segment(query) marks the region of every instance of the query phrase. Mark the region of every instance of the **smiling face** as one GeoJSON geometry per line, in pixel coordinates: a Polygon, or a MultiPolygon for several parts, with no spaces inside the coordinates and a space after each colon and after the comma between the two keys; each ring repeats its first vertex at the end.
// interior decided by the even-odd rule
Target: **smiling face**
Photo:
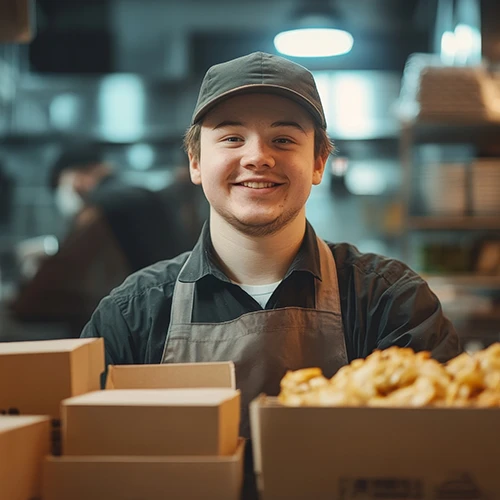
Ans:
{"type": "Polygon", "coordinates": [[[190,153],[190,169],[192,181],[196,184],[201,184],[211,207],[211,224],[215,227],[221,224],[228,224],[247,235],[265,235],[275,233],[298,218],[305,219],[305,205],[313,184],[319,184],[323,174],[326,158],[314,158],[314,127],[312,118],[304,108],[290,99],[270,94],[246,94],[227,99],[210,111],[202,122],[199,159],[190,153]]]}

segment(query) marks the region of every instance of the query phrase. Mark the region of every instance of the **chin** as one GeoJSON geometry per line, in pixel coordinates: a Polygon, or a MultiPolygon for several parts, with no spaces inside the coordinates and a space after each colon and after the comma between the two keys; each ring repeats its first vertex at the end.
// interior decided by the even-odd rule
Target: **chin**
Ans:
{"type": "Polygon", "coordinates": [[[298,213],[294,213],[288,212],[289,213],[284,213],[277,217],[272,218],[268,217],[256,217],[240,218],[232,216],[226,219],[233,227],[244,234],[255,237],[258,236],[266,236],[278,233],[280,231],[294,220],[298,213]]]}
{"type": "Polygon", "coordinates": [[[262,237],[271,235],[277,233],[282,227],[275,224],[257,225],[251,225],[238,223],[233,225],[237,230],[246,235],[254,237],[262,237]]]}

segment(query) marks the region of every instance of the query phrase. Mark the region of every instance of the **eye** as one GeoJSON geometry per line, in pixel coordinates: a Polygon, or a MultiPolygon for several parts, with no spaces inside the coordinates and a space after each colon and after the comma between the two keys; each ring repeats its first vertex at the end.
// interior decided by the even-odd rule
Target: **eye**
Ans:
{"type": "Polygon", "coordinates": [[[273,141],[279,144],[293,144],[294,142],[294,141],[288,138],[278,138],[273,141]]]}
{"type": "Polygon", "coordinates": [[[239,142],[243,140],[239,137],[235,136],[224,137],[223,141],[228,142],[239,142]]]}

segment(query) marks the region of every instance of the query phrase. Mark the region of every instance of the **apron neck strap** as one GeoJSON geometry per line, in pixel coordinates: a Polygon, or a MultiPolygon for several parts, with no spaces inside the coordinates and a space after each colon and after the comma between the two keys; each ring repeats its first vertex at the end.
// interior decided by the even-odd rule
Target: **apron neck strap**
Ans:
{"type": "MultiPolygon", "coordinates": [[[[191,323],[194,298],[195,282],[181,282],[177,279],[174,286],[173,299],[175,298],[175,307],[171,307],[171,315],[170,324],[186,324],[191,323]]],[[[191,258],[191,253],[179,272],[179,277],[191,258]]]]}
{"type": "Polygon", "coordinates": [[[323,240],[317,237],[320,260],[321,280],[317,279],[315,283],[316,297],[316,310],[332,312],[341,315],[341,308],[337,274],[335,261],[331,250],[323,240]]]}

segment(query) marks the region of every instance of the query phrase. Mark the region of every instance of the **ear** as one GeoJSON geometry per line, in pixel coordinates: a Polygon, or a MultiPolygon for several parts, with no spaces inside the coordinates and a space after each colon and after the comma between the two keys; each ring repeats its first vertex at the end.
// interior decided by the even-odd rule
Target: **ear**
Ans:
{"type": "Polygon", "coordinates": [[[317,185],[320,184],[323,176],[326,164],[328,157],[326,157],[318,156],[314,161],[313,182],[312,180],[313,185],[317,185]]]}
{"type": "Polygon", "coordinates": [[[191,180],[195,185],[201,185],[201,179],[200,160],[195,158],[192,152],[188,152],[189,164],[189,169],[191,180]]]}

